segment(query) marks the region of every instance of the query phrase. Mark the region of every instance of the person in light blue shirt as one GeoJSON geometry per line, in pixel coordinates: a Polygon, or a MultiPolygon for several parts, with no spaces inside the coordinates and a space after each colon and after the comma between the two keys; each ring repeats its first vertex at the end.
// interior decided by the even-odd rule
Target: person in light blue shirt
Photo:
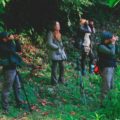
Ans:
{"type": "Polygon", "coordinates": [[[54,22],[52,27],[53,27],[51,31],[49,31],[48,36],[48,44],[50,52],[50,57],[52,61],[51,72],[51,84],[64,83],[64,62],[67,58],[66,54],[64,50],[64,47],[62,41],[62,37],[60,31],[60,23],[57,21],[54,22]],[[57,65],[59,65],[59,78],[57,78],[57,67],[58,69],[57,65]]]}

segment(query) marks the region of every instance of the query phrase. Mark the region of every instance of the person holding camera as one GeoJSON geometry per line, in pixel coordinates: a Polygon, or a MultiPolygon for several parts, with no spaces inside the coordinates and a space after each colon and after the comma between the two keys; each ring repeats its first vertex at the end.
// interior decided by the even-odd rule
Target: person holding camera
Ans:
{"type": "Polygon", "coordinates": [[[20,44],[18,40],[18,36],[10,34],[6,32],[2,32],[1,34],[0,32],[0,54],[1,60],[6,60],[9,62],[5,63],[3,61],[3,69],[4,79],[2,89],[2,105],[3,113],[7,114],[9,111],[9,105],[8,100],[11,88],[13,87],[16,103],[19,108],[20,106],[23,102],[20,96],[21,82],[20,84],[19,78],[17,74],[16,68],[17,66],[16,64],[19,61],[18,58],[14,57],[15,53],[17,52],[21,52],[21,48],[20,44]],[[16,63],[15,62],[16,60],[16,63]]]}
{"type": "Polygon", "coordinates": [[[118,39],[118,38],[111,33],[112,32],[104,31],[102,34],[102,40],[100,45],[98,45],[98,65],[100,70],[100,74],[102,78],[102,83],[101,96],[100,101],[101,99],[101,105],[109,90],[113,88],[114,81],[113,81],[115,66],[116,68],[116,48],[115,44],[118,39]]]}
{"type": "Polygon", "coordinates": [[[52,30],[48,33],[48,43],[50,50],[51,54],[50,55],[52,61],[51,72],[51,84],[54,84],[52,85],[59,83],[64,83],[64,60],[68,59],[67,58],[65,53],[64,48],[62,41],[62,37],[60,31],[60,23],[57,21],[55,21],[52,26],[52,30]],[[57,64],[59,64],[59,78],[57,78],[57,64]]]}
{"type": "Polygon", "coordinates": [[[83,76],[86,75],[86,71],[85,67],[87,56],[89,59],[89,72],[92,73],[93,72],[92,68],[93,70],[92,65],[93,61],[93,57],[91,45],[91,40],[90,37],[92,32],[93,34],[94,30],[93,21],[90,22],[85,19],[80,19],[80,23],[79,34],[80,42],[82,43],[79,43],[83,45],[82,46],[80,49],[81,49],[81,64],[82,74],[83,76]]]}

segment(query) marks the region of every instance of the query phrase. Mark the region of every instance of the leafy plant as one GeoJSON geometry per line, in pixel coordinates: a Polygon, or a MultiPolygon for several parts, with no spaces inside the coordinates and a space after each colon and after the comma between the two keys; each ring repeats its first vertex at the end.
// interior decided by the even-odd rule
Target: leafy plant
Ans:
{"type": "Polygon", "coordinates": [[[95,113],[95,117],[94,115],[93,118],[95,120],[103,120],[101,119],[105,116],[101,115],[97,114],[99,113],[95,113]]]}
{"type": "Polygon", "coordinates": [[[93,5],[93,2],[90,0],[61,0],[59,4],[60,4],[60,9],[62,12],[62,14],[65,14],[64,18],[66,22],[66,23],[68,26],[69,27],[74,26],[78,21],[81,17],[82,13],[83,15],[84,7],[87,7],[93,5]]]}
{"type": "Polygon", "coordinates": [[[5,7],[8,2],[10,2],[10,0],[0,0],[0,14],[5,12],[5,7]]]}

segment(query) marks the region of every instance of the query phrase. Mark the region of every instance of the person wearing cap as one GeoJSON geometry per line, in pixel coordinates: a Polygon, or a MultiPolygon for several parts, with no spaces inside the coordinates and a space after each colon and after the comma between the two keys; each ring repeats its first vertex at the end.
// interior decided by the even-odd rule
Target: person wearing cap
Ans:
{"type": "Polygon", "coordinates": [[[98,46],[98,65],[100,70],[100,74],[102,78],[102,83],[101,96],[100,101],[101,99],[101,106],[103,102],[103,101],[107,94],[109,90],[113,88],[113,85],[114,81],[113,83],[114,70],[116,66],[116,49],[115,44],[117,39],[111,32],[105,31],[102,34],[101,40],[102,39],[100,46],[99,44],[98,46]]]}
{"type": "Polygon", "coordinates": [[[10,91],[12,87],[13,87],[15,98],[17,106],[20,106],[22,103],[23,102],[20,96],[20,90],[21,86],[18,75],[17,76],[16,68],[17,66],[15,62],[13,63],[11,60],[11,59],[14,55],[17,52],[21,52],[21,47],[19,41],[17,40],[14,41],[15,38],[17,38],[13,36],[15,35],[12,35],[6,32],[2,32],[1,34],[0,32],[0,58],[3,59],[8,59],[8,64],[4,64],[2,65],[3,67],[4,79],[2,89],[2,96],[1,94],[2,100],[1,98],[2,102],[2,105],[3,113],[7,114],[9,109],[9,104],[8,100],[10,91]]]}

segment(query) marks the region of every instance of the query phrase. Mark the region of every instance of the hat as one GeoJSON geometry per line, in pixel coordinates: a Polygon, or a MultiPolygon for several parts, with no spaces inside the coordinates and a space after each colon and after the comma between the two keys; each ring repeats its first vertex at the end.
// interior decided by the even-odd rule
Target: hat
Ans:
{"type": "Polygon", "coordinates": [[[9,33],[7,32],[1,32],[0,35],[0,39],[4,38],[9,36],[9,33]]]}
{"type": "Polygon", "coordinates": [[[113,35],[111,32],[105,31],[106,32],[102,32],[102,37],[101,35],[102,41],[110,39],[114,36],[113,35]]]}

